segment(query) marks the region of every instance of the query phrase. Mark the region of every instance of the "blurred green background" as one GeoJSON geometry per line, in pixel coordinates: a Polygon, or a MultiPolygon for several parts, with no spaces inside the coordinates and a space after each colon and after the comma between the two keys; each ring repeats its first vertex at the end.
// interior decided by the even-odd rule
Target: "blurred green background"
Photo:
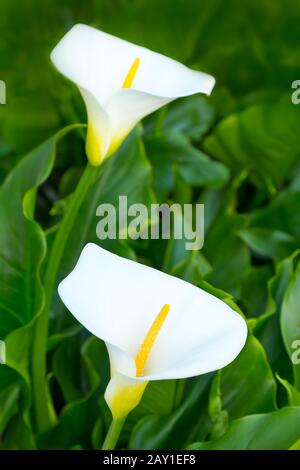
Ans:
{"type": "MultiPolygon", "coordinates": [[[[202,252],[186,252],[181,241],[132,241],[107,245],[113,251],[156,267],[202,287],[242,311],[247,318],[250,333],[245,349],[235,361],[220,372],[192,380],[160,382],[149,386],[139,407],[129,416],[120,446],[135,448],[183,448],[195,442],[194,448],[232,449],[263,448],[276,449],[299,448],[300,430],[300,366],[292,361],[293,341],[300,339],[300,279],[299,258],[300,238],[300,107],[291,103],[292,82],[300,78],[300,2],[293,0],[0,0],[0,78],[7,84],[7,105],[0,105],[0,178],[1,184],[23,156],[66,125],[86,121],[85,110],[77,89],[56,72],[49,59],[50,51],[68,29],[77,22],[86,23],[179,60],[191,67],[213,74],[218,81],[211,97],[195,96],[181,100],[147,118],[103,167],[100,187],[92,188],[76,220],[60,270],[60,278],[70,271],[86,241],[97,241],[95,209],[100,202],[116,202],[119,194],[127,194],[132,202],[205,202],[205,243],[202,252]]],[[[58,146],[55,162],[44,151],[31,153],[3,184],[0,194],[0,339],[6,339],[10,352],[7,366],[0,366],[0,448],[100,448],[110,417],[102,397],[108,378],[107,358],[102,342],[87,335],[55,297],[53,304],[48,349],[48,380],[57,416],[53,428],[38,434],[31,418],[30,378],[31,356],[31,327],[41,304],[41,264],[47,260],[45,246],[50,247],[59,222],[85,163],[84,131],[67,133],[58,146]],[[24,217],[23,204],[27,188],[39,188],[35,216],[45,231],[24,217]],[[27,287],[35,300],[36,306],[25,297],[27,287]]]]}
{"type": "Polygon", "coordinates": [[[54,45],[73,24],[80,22],[89,24],[177,59],[189,66],[209,72],[218,78],[214,99],[220,116],[243,108],[250,103],[265,101],[269,95],[288,91],[292,81],[300,75],[299,29],[300,7],[296,0],[200,0],[87,0],[83,2],[79,0],[1,0],[0,13],[0,77],[7,82],[7,106],[1,109],[1,145],[0,149],[1,167],[7,167],[15,156],[27,151],[67,123],[78,120],[78,112],[72,91],[63,82],[53,68],[49,60],[49,54],[54,45]]]}

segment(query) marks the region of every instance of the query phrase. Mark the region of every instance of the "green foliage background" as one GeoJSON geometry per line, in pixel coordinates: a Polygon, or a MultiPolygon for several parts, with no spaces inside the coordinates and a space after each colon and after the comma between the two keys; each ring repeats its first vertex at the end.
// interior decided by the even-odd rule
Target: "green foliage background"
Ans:
{"type": "Polygon", "coordinates": [[[223,370],[194,379],[151,383],[140,404],[129,416],[119,446],[136,449],[181,449],[189,446],[194,449],[300,449],[300,366],[291,362],[293,340],[300,340],[300,143],[300,107],[291,103],[291,82],[300,78],[300,4],[295,0],[88,0],[0,0],[0,78],[7,83],[7,104],[0,107],[0,335],[7,345],[7,365],[0,365],[0,449],[98,449],[101,445],[111,417],[102,397],[109,375],[106,351],[101,341],[88,335],[65,309],[57,297],[53,299],[48,346],[48,385],[54,403],[51,428],[37,433],[32,412],[31,367],[33,331],[44,301],[43,273],[52,241],[86,161],[84,149],[84,129],[67,125],[85,122],[85,111],[77,90],[55,71],[49,60],[50,51],[64,33],[75,23],[82,22],[158,51],[216,76],[217,85],[210,99],[198,96],[181,100],[148,118],[129,137],[119,150],[101,169],[81,208],[70,236],[57,281],[71,270],[81,249],[88,240],[97,242],[95,209],[102,201],[117,203],[119,194],[128,195],[129,202],[205,202],[206,238],[202,252],[186,252],[182,241],[118,241],[101,244],[113,251],[156,267],[206,289],[242,311],[247,318],[250,332],[246,346],[238,358],[223,370]]]}

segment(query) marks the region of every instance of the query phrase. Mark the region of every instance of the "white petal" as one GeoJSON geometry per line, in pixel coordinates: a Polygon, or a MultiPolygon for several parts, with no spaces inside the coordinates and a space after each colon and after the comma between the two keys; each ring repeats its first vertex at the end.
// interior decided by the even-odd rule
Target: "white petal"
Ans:
{"type": "Polygon", "coordinates": [[[163,106],[171,101],[170,99],[141,92],[131,89],[122,89],[112,97],[107,106],[106,111],[109,116],[110,130],[110,148],[107,154],[112,154],[118,146],[124,139],[138,122],[146,116],[163,106]]]}
{"type": "Polygon", "coordinates": [[[136,367],[135,362],[132,356],[127,353],[127,352],[122,350],[116,346],[106,341],[106,346],[108,351],[109,357],[110,362],[111,376],[115,375],[117,373],[130,377],[134,377],[136,373],[136,367]]]}
{"type": "MultiPolygon", "coordinates": [[[[170,304],[170,311],[157,337],[145,368],[145,377],[140,380],[187,377],[196,375],[220,368],[232,361],[241,350],[246,340],[247,330],[244,320],[225,303],[191,284],[148,267],[115,255],[93,244],[88,244],[84,249],[76,266],[71,273],[59,286],[59,293],[63,301],[76,318],[89,330],[94,334],[125,352],[133,361],[152,323],[164,304],[170,304]]],[[[116,355],[113,369],[134,378],[132,362],[127,358],[119,368],[116,355]]]]}
{"type": "MultiPolygon", "coordinates": [[[[159,340],[154,346],[151,356],[146,368],[143,380],[161,380],[165,379],[190,377],[199,375],[223,368],[235,359],[242,349],[246,341],[247,335],[247,326],[242,317],[230,309],[219,305],[213,300],[207,298],[202,300],[201,304],[205,309],[204,313],[195,305],[189,304],[181,320],[177,322],[175,317],[170,316],[170,322],[167,329],[162,329],[159,340]],[[165,354],[166,349],[173,353],[165,354]]],[[[200,303],[200,294],[197,302],[200,303]]]]}
{"type": "Polygon", "coordinates": [[[106,105],[110,97],[121,87],[128,70],[128,65],[132,56],[128,47],[128,43],[89,26],[78,24],[73,27],[61,40],[51,53],[51,60],[60,72],[78,85],[78,87],[89,91],[99,102],[102,107],[106,105]]]}
{"type": "Polygon", "coordinates": [[[93,95],[88,91],[82,88],[81,87],[80,91],[86,105],[88,120],[88,127],[86,143],[86,152],[89,159],[90,163],[96,166],[100,164],[107,152],[110,145],[110,141],[111,137],[109,125],[109,119],[107,114],[93,95]]]}
{"type": "Polygon", "coordinates": [[[89,26],[78,24],[69,31],[52,51],[51,58],[58,70],[78,86],[86,103],[89,123],[87,145],[87,155],[92,164],[99,165],[103,158],[112,154],[139,120],[171,101],[180,97],[198,93],[210,94],[215,83],[215,79],[211,76],[204,73],[192,70],[178,62],[162,55],[110,35],[89,26]],[[138,66],[129,88],[123,88],[123,84],[132,66],[138,58],[138,66]]]}
{"type": "Polygon", "coordinates": [[[166,98],[172,99],[197,93],[210,94],[215,83],[215,79],[211,76],[188,68],[176,61],[160,54],[118,38],[86,25],[78,24],[73,27],[62,39],[52,52],[51,58],[56,67],[66,76],[77,84],[80,88],[84,88],[92,93],[104,108],[111,97],[121,88],[125,78],[132,64],[137,57],[141,60],[131,89],[166,98]]]}
{"type": "Polygon", "coordinates": [[[170,99],[170,100],[199,93],[210,95],[215,84],[215,78],[205,73],[193,70],[180,63],[161,54],[149,50],[145,48],[139,47],[137,51],[133,52],[137,55],[132,58],[140,57],[140,63],[136,77],[133,83],[132,89],[158,96],[170,99]]]}

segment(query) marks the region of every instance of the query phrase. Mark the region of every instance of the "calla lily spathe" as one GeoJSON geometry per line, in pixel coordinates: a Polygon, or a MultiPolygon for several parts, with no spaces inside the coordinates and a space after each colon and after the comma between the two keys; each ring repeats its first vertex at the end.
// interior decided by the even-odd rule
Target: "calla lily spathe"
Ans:
{"type": "Polygon", "coordinates": [[[247,335],[247,327],[242,317],[221,300],[193,285],[149,267],[113,254],[94,244],[87,244],[83,250],[75,268],[59,285],[59,294],[62,300],[75,317],[92,333],[105,341],[108,350],[111,366],[111,379],[106,390],[105,397],[115,419],[120,419],[125,416],[139,403],[148,381],[155,380],[191,377],[222,368],[234,360],[244,346],[247,335]]]}
{"type": "Polygon", "coordinates": [[[216,81],[212,76],[192,70],[177,62],[162,55],[123,40],[86,25],[78,24],[73,27],[61,40],[51,53],[51,59],[59,71],[71,80],[78,86],[86,105],[88,118],[88,129],[86,145],[87,155],[91,164],[99,165],[105,157],[110,156],[119,146],[131,130],[142,118],[177,98],[199,93],[210,94],[216,81]]]}

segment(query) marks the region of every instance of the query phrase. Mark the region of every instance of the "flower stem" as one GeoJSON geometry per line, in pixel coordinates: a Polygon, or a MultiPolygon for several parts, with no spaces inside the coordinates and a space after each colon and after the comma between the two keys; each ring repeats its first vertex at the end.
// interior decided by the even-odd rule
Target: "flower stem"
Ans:
{"type": "Polygon", "coordinates": [[[113,419],[103,444],[102,449],[103,450],[114,450],[118,440],[127,416],[123,417],[125,418],[117,419],[113,419]]]}
{"type": "Polygon", "coordinates": [[[51,402],[48,393],[46,377],[46,361],[47,341],[49,317],[53,295],[56,284],[59,269],[68,239],[80,208],[85,197],[99,169],[87,164],[73,195],[70,204],[57,232],[49,257],[45,272],[43,283],[45,290],[45,300],[43,309],[36,322],[34,336],[32,355],[32,380],[34,411],[35,420],[38,431],[44,430],[51,426],[52,421],[51,416],[51,402]]]}

